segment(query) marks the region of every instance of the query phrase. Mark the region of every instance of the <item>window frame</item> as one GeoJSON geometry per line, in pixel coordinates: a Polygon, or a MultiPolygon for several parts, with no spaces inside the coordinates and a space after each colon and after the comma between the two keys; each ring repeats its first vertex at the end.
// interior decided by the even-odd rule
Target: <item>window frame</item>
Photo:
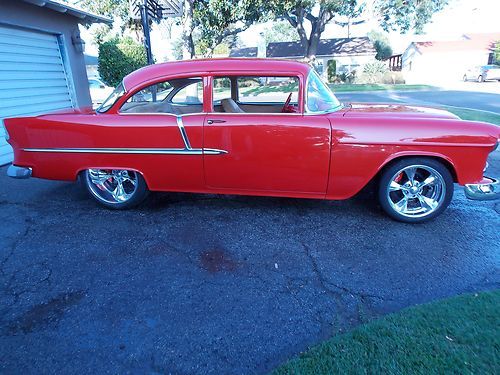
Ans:
{"type": "MultiPolygon", "coordinates": [[[[263,75],[261,71],[221,71],[207,76],[208,83],[206,87],[207,92],[205,98],[209,99],[207,104],[209,108],[208,113],[216,115],[273,115],[271,116],[280,115],[288,116],[293,115],[304,115],[305,105],[304,107],[305,89],[305,76],[300,72],[295,71],[283,72],[272,72],[268,75],[263,75]],[[294,77],[298,79],[298,97],[297,101],[298,107],[298,111],[294,113],[269,113],[263,112],[241,113],[235,113],[215,112],[213,104],[213,82],[215,78],[223,78],[226,77],[230,78],[235,77],[237,81],[237,77],[294,77]]],[[[246,105],[251,103],[241,103],[238,98],[239,92],[237,82],[236,83],[235,87],[236,89],[236,99],[232,97],[233,95],[233,87],[232,85],[231,96],[238,104],[246,105]]],[[[263,104],[261,102],[253,104],[263,104]]],[[[268,103],[271,104],[279,104],[277,103],[268,103]]]]}
{"type": "MultiPolygon", "coordinates": [[[[207,81],[209,76],[205,73],[188,73],[190,74],[162,76],[142,83],[129,91],[125,90],[124,94],[118,99],[115,102],[107,111],[102,113],[128,116],[133,115],[155,115],[180,116],[184,116],[206,114],[208,113],[208,106],[210,102],[207,101],[207,81]],[[190,78],[200,78],[202,83],[203,90],[202,91],[203,95],[202,102],[202,109],[200,112],[188,113],[179,115],[171,113],[157,112],[150,112],[134,113],[120,112],[120,110],[125,103],[132,97],[139,92],[150,86],[164,82],[179,79],[188,79],[190,78]]],[[[181,105],[183,104],[178,104],[172,103],[176,105],[181,105]]],[[[124,85],[123,81],[120,85],[124,85]]],[[[173,93],[171,92],[167,97],[173,93]]]]}

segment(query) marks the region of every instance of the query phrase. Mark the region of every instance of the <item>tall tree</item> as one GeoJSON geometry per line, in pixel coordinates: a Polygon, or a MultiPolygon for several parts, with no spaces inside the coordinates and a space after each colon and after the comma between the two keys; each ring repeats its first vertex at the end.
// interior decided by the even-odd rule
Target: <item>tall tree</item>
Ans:
{"type": "Polygon", "coordinates": [[[216,47],[229,37],[236,35],[250,27],[252,24],[261,20],[265,17],[264,8],[264,0],[199,0],[194,3],[194,18],[199,35],[198,42],[201,53],[206,56],[210,56],[216,47]]]}
{"type": "Polygon", "coordinates": [[[424,27],[431,19],[433,14],[443,9],[448,4],[449,0],[376,0],[374,4],[375,9],[379,16],[381,26],[386,30],[398,30],[404,33],[411,30],[417,33],[421,33],[424,27]]]}
{"type": "Polygon", "coordinates": [[[311,59],[316,55],[320,39],[322,34],[325,30],[326,25],[333,20],[335,16],[345,16],[353,18],[357,16],[359,11],[357,0],[321,0],[317,1],[311,0],[269,0],[267,3],[267,9],[278,18],[284,18],[296,29],[303,48],[304,57],[311,59]]]}

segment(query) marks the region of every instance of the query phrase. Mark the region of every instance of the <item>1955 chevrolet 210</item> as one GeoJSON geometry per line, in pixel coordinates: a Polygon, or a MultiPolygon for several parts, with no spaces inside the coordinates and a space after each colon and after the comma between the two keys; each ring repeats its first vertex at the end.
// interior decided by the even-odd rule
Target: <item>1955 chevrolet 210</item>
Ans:
{"type": "Polygon", "coordinates": [[[141,202],[150,191],[189,192],[293,197],[337,200],[351,198],[372,180],[376,183],[380,205],[393,219],[415,223],[431,219],[443,212],[451,200],[455,182],[465,186],[466,196],[475,199],[498,198],[498,180],[483,177],[488,156],[498,145],[500,128],[487,123],[464,121],[444,110],[398,105],[369,104],[341,104],[310,66],[300,62],[265,59],[208,59],[165,63],[146,67],[127,75],[110,97],[95,111],[88,109],[70,110],[33,117],[11,118],[4,121],[14,153],[14,161],[7,171],[10,176],[19,178],[34,177],[58,180],[82,180],[92,197],[105,206],[118,209],[131,207],[141,202]]]}

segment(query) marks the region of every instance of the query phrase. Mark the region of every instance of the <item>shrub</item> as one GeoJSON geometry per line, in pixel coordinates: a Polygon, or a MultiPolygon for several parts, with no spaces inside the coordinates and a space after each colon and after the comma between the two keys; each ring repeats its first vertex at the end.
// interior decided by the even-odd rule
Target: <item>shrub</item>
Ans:
{"type": "Polygon", "coordinates": [[[381,40],[377,40],[373,43],[375,50],[376,48],[376,54],[375,58],[378,60],[382,61],[387,59],[391,56],[393,52],[391,46],[386,42],[381,40]]]}
{"type": "Polygon", "coordinates": [[[148,64],[144,47],[130,38],[115,38],[99,44],[98,68],[99,74],[103,81],[109,85],[114,87],[118,85],[126,75],[148,64]]]}
{"type": "Polygon", "coordinates": [[[382,78],[382,83],[387,84],[403,84],[406,82],[402,73],[397,71],[389,71],[385,73],[384,74],[382,78]]]}
{"type": "Polygon", "coordinates": [[[333,60],[328,60],[327,65],[327,74],[328,82],[330,82],[331,83],[335,81],[336,77],[336,60],[332,59],[333,60]]]}
{"type": "Polygon", "coordinates": [[[386,63],[379,61],[372,61],[374,62],[367,63],[364,67],[362,73],[357,80],[357,83],[381,83],[385,74],[389,71],[386,63]]]}

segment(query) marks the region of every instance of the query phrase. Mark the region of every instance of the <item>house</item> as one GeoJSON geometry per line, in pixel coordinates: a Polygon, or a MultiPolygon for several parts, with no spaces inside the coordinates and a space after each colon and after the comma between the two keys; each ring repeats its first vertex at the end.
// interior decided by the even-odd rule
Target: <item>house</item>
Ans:
{"type": "Polygon", "coordinates": [[[500,41],[500,33],[490,33],[488,34],[465,34],[460,38],[456,40],[451,40],[414,42],[410,44],[404,52],[402,58],[402,70],[408,83],[426,83],[449,82],[461,80],[466,70],[471,67],[488,64],[492,62],[493,56],[493,49],[496,41],[500,41]]]}
{"type": "Polygon", "coordinates": [[[37,114],[67,108],[91,105],[88,83],[83,53],[84,43],[80,37],[79,24],[104,23],[112,23],[110,19],[86,12],[69,5],[52,0],[0,0],[0,166],[12,161],[12,150],[6,141],[6,133],[1,121],[3,118],[37,114]]]}
{"type": "Polygon", "coordinates": [[[231,49],[229,56],[229,57],[240,58],[245,57],[249,58],[253,58],[257,57],[258,53],[258,47],[246,47],[242,48],[235,48],[231,49]]]}
{"type": "MultiPolygon", "coordinates": [[[[320,40],[316,55],[315,64],[319,73],[326,77],[326,68],[329,60],[336,60],[336,70],[338,74],[350,72],[373,60],[376,54],[373,44],[368,37],[357,37],[353,38],[342,38],[326,39],[320,40]]],[[[275,58],[300,59],[304,57],[304,48],[300,42],[273,42],[268,44],[266,51],[267,57],[275,58]]]]}

